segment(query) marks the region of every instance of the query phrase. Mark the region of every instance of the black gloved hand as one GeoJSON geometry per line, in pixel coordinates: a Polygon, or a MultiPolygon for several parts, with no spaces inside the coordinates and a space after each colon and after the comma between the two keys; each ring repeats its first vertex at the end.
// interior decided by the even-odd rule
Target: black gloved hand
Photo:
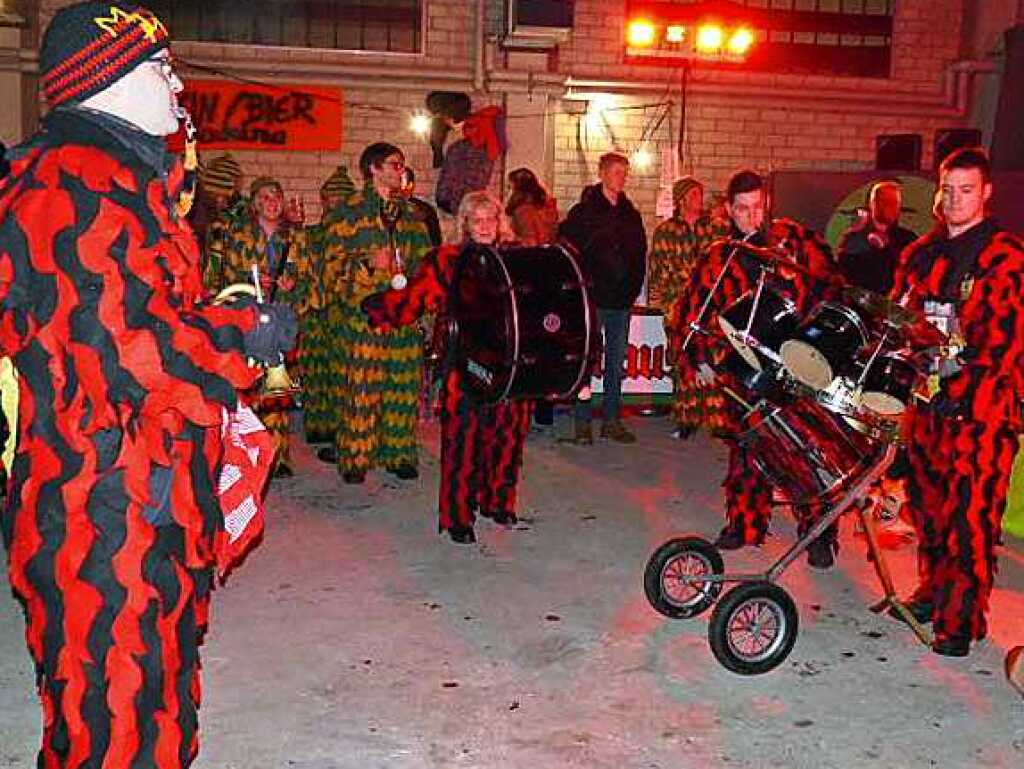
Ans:
{"type": "Polygon", "coordinates": [[[929,404],[930,409],[941,417],[946,419],[957,420],[963,419],[966,415],[966,409],[963,401],[950,398],[945,392],[938,392],[931,400],[929,404]]]}
{"type": "Polygon", "coordinates": [[[247,332],[244,338],[244,350],[247,355],[267,365],[274,365],[281,362],[281,354],[294,348],[298,331],[298,319],[292,308],[282,303],[256,305],[257,323],[253,330],[247,332]]]}

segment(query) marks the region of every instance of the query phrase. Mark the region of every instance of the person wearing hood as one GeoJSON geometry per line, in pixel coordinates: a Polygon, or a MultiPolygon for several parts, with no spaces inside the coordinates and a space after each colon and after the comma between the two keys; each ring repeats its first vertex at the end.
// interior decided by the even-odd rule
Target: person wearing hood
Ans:
{"type": "Polygon", "coordinates": [[[696,373],[684,365],[682,359],[675,354],[683,340],[673,333],[676,326],[673,315],[678,308],[678,298],[689,283],[697,261],[715,240],[727,236],[729,229],[703,213],[703,185],[690,175],[676,181],[672,187],[673,215],[658,225],[652,236],[648,284],[648,304],[663,311],[672,369],[674,402],[672,409],[676,428],[673,436],[686,441],[701,425],[712,431],[721,429],[725,404],[719,390],[705,387],[696,379],[696,373]]]}
{"type": "MultiPolygon", "coordinates": [[[[624,443],[636,442],[635,435],[624,426],[620,418],[621,383],[628,339],[631,308],[641,292],[646,273],[647,238],[641,215],[624,192],[629,173],[629,160],[619,153],[607,153],[600,158],[598,170],[600,182],[584,189],[579,202],[573,206],[559,228],[559,235],[579,254],[582,268],[589,278],[604,337],[603,401],[604,415],[601,437],[624,443]]],[[[573,442],[586,445],[593,443],[591,402],[581,398],[576,404],[573,442]]]]}
{"type": "Polygon", "coordinates": [[[246,357],[271,360],[295,343],[295,320],[285,308],[243,300],[224,307],[206,303],[197,241],[185,218],[188,197],[183,163],[167,151],[165,138],[177,131],[181,114],[176,98],[183,88],[170,56],[168,31],[157,17],[141,7],[108,1],[68,4],[55,13],[43,36],[39,58],[40,80],[49,109],[37,134],[11,152],[12,171],[0,189],[0,353],[11,357],[19,378],[18,442],[11,470],[9,501],[0,518],[12,592],[24,608],[25,635],[44,715],[38,766],[177,769],[189,766],[198,752],[199,648],[207,623],[216,569],[225,575],[240,537],[254,543],[263,518],[258,494],[270,469],[271,443],[250,411],[243,424],[228,417],[242,411],[237,393],[253,386],[261,373],[246,357]],[[227,497],[251,468],[244,497],[227,497]],[[234,464],[251,447],[265,460],[234,464]],[[259,446],[242,441],[244,436],[263,435],[259,446]]]}
{"type": "Polygon", "coordinates": [[[919,312],[948,336],[948,343],[937,349],[932,363],[931,400],[908,411],[903,434],[908,435],[908,505],[918,533],[918,587],[905,605],[920,622],[932,622],[935,638],[933,652],[947,656],[967,656],[972,642],[986,637],[989,602],[996,568],[996,548],[1019,434],[1024,428],[1020,406],[1024,391],[1024,312],[1021,295],[1021,279],[1024,274],[1024,241],[1000,228],[987,210],[993,191],[989,161],[983,148],[965,148],[952,153],[939,167],[939,219],[934,230],[914,243],[901,256],[891,298],[919,312]]]}

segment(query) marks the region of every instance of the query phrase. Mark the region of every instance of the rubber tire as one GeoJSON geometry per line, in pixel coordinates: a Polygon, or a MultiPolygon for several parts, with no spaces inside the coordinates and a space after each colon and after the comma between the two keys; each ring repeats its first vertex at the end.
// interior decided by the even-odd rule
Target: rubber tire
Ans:
{"type": "Polygon", "coordinates": [[[719,582],[706,583],[702,595],[696,596],[693,601],[683,604],[669,598],[661,587],[666,566],[685,555],[692,555],[702,560],[712,574],[722,574],[724,570],[723,560],[718,550],[709,541],[697,536],[687,536],[672,539],[661,545],[651,556],[645,569],[644,578],[644,588],[646,597],[654,609],[665,616],[675,619],[686,619],[698,616],[713,604],[722,590],[723,583],[719,582]]]}
{"type": "Polygon", "coordinates": [[[794,602],[787,592],[779,586],[764,580],[740,584],[728,592],[717,604],[709,622],[708,635],[710,647],[717,660],[728,670],[741,675],[759,675],[773,670],[787,658],[795,643],[799,628],[798,613],[794,602]],[[743,655],[734,648],[729,639],[729,630],[736,613],[752,602],[768,602],[782,621],[781,632],[762,655],[755,658],[743,655]]]}

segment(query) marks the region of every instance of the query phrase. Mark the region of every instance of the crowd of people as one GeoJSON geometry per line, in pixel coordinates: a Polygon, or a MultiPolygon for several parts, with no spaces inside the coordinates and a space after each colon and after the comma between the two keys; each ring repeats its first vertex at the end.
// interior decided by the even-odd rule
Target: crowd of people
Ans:
{"type": "MultiPolygon", "coordinates": [[[[899,226],[900,187],[887,179],[872,186],[865,214],[844,237],[836,256],[820,236],[792,219],[770,219],[765,179],[749,170],[730,178],[721,213],[705,212],[703,184],[688,176],[672,186],[673,215],[654,230],[650,252],[642,214],[626,195],[630,161],[614,151],[600,158],[596,178],[560,221],[556,200],[527,168],[512,171],[505,206],[485,190],[466,190],[454,205],[454,230],[446,242],[436,210],[415,195],[415,176],[400,148],[384,141],[368,145],[358,158],[359,183],[341,166],[321,186],[322,218],[309,225],[302,204],[272,178],[257,176],[243,193],[244,169],[230,156],[213,157],[198,170],[199,194],[188,224],[182,214],[189,172],[165,147],[182,117],[167,33],[160,21],[141,9],[122,9],[114,27],[98,24],[110,3],[83,2],[58,10],[43,37],[39,74],[50,109],[38,134],[10,152],[11,172],[0,190],[0,345],[18,375],[17,439],[2,527],[13,591],[23,606],[45,714],[40,766],[186,766],[197,753],[199,646],[215,576],[237,555],[223,513],[224,457],[244,443],[233,415],[251,404],[273,438],[273,476],[291,477],[295,391],[260,387],[261,369],[284,363],[301,373],[305,436],[347,484],[362,484],[378,468],[407,483],[417,478],[425,344],[424,319],[448,314],[453,276],[464,247],[560,243],[578,257],[603,335],[603,419],[598,437],[626,445],[637,441],[621,415],[621,386],[631,311],[648,281],[650,302],[664,313],[675,387],[672,427],[682,441],[701,428],[728,444],[724,526],[715,544],[722,550],[762,544],[770,525],[774,491],[738,434],[743,414],[725,394],[736,352],[719,335],[693,332],[752,292],[763,269],[752,248],[773,255],[776,284],[798,317],[851,284],[926,317],[948,336],[930,363],[930,399],[912,402],[902,418],[907,456],[898,469],[908,490],[906,508],[917,533],[920,582],[907,607],[919,621],[933,623],[935,653],[962,657],[985,633],[1000,530],[1024,396],[1024,245],[988,215],[993,180],[982,150],[958,150],[940,165],[934,230],[920,238],[899,226]],[[228,299],[239,285],[256,298],[228,299]]],[[[441,458],[438,528],[456,544],[472,544],[478,515],[505,527],[516,522],[517,485],[531,419],[551,423],[552,403],[475,400],[458,366],[441,350],[435,365],[440,384],[441,458]]],[[[595,442],[588,386],[574,400],[570,442],[584,447],[595,442]]],[[[831,567],[838,544],[832,527],[807,548],[812,567],[831,567]]],[[[801,533],[818,520],[820,504],[794,506],[801,533]]]]}

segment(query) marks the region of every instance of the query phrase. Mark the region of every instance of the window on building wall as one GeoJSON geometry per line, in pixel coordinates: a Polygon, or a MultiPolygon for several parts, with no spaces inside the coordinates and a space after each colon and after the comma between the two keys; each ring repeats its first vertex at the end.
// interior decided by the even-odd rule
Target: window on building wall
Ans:
{"type": "Polygon", "coordinates": [[[209,42],[287,47],[406,53],[421,53],[423,44],[423,24],[426,0],[244,0],[147,0],[146,5],[165,21],[175,39],[209,42]]]}
{"type": "MultiPolygon", "coordinates": [[[[728,23],[745,23],[754,31],[756,42],[741,67],[753,70],[876,77],[888,77],[890,73],[893,17],[896,0],[628,0],[630,18],[645,17],[664,27],[670,24],[699,25],[703,20],[712,19],[728,23]]],[[[652,64],[656,57],[652,50],[652,64]]]]}

